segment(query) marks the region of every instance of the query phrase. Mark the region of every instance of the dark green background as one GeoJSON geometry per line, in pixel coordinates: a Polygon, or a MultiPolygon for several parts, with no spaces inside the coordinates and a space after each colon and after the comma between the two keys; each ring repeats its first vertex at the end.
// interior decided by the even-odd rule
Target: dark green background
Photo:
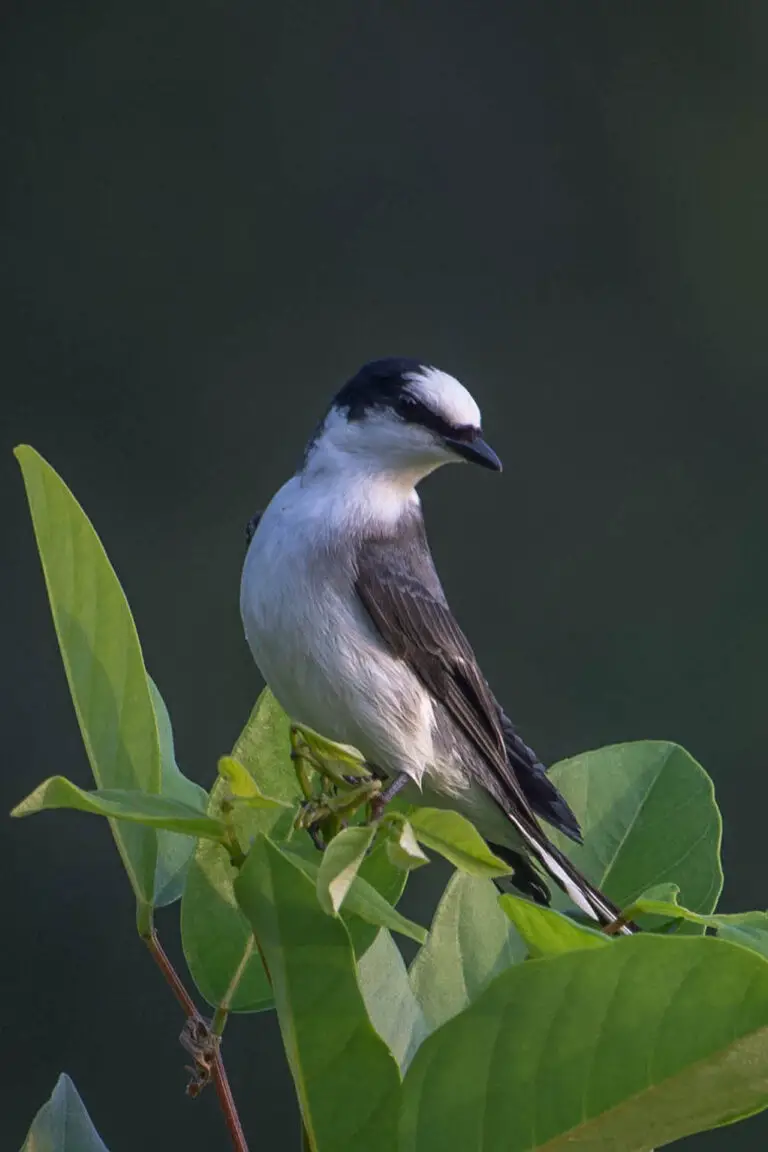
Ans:
{"type": "MultiPolygon", "coordinates": [[[[245,521],[289,474],[327,398],[364,359],[397,353],[422,357],[461,377],[482,403],[488,435],[507,465],[502,478],[455,468],[429,481],[424,494],[432,541],[449,593],[499,696],[544,759],[639,736],[679,740],[714,774],[725,818],[726,908],[765,907],[766,591],[768,159],[768,7],[764,3],[334,2],[38,2],[2,8],[2,283],[3,717],[3,810],[54,771],[87,784],[87,768],[60,665],[12,444],[29,440],[58,468],[93,518],[129,595],[150,667],[172,710],[182,766],[203,783],[232,741],[260,686],[241,634],[237,600],[245,521]]],[[[226,1147],[213,1093],[192,1104],[184,1099],[178,1011],[133,934],[131,897],[103,823],[64,813],[4,826],[2,1148],[14,1148],[62,1068],[73,1076],[111,1150],[226,1147]]],[[[235,1019],[226,1042],[234,1085],[254,1150],[293,1149],[299,1142],[290,1088],[273,1018],[235,1019]]],[[[768,1121],[762,1118],[689,1144],[702,1149],[765,1147],[768,1121]]],[[[417,878],[406,908],[427,917],[434,879],[417,878]]],[[[172,944],[174,912],[160,919],[172,944]]]]}

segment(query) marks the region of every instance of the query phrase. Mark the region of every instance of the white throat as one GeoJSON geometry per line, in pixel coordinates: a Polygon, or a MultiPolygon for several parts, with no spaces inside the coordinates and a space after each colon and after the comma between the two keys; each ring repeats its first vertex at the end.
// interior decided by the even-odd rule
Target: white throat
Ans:
{"type": "Polygon", "coordinates": [[[400,493],[403,499],[407,499],[420,481],[449,459],[423,430],[411,427],[386,416],[369,418],[364,422],[350,422],[342,412],[331,409],[315,439],[308,448],[302,471],[303,483],[331,483],[343,488],[361,486],[383,488],[400,493]]]}

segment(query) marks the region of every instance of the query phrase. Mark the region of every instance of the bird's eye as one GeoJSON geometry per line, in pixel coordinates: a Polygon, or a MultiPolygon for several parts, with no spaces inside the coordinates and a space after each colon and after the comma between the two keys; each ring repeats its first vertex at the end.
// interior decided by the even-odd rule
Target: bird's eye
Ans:
{"type": "Polygon", "coordinates": [[[462,442],[470,443],[478,438],[481,434],[480,429],[472,425],[465,425],[456,427],[451,430],[451,439],[462,442]]]}
{"type": "Polygon", "coordinates": [[[401,419],[408,422],[421,422],[421,411],[422,407],[416,399],[407,392],[401,392],[397,397],[394,407],[401,419]]]}

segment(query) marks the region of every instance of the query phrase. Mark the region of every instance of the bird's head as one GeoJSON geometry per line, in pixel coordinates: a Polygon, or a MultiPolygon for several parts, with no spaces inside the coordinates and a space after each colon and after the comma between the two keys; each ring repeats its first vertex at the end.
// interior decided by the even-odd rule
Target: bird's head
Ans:
{"type": "Polygon", "coordinates": [[[310,466],[331,467],[352,471],[379,472],[399,475],[415,483],[444,463],[468,461],[496,471],[501,471],[501,462],[482,437],[480,411],[474,399],[457,379],[416,359],[392,358],[369,362],[339,391],[309,446],[306,459],[310,466]]]}

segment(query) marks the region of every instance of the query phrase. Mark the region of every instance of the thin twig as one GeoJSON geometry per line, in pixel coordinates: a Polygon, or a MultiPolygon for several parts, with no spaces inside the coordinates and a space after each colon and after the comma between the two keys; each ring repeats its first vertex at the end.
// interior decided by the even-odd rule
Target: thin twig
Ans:
{"type": "Polygon", "coordinates": [[[195,1097],[208,1081],[212,1079],[233,1147],[236,1152],[248,1152],[248,1147],[220,1051],[220,1039],[201,1016],[160,942],[153,927],[151,933],[141,936],[188,1019],[181,1037],[182,1044],[192,1055],[195,1062],[193,1078],[188,1087],[189,1094],[195,1097]]]}
{"type": "Polygon", "coordinates": [[[217,1045],[216,1057],[214,1062],[213,1075],[214,1084],[220,1107],[223,1113],[234,1149],[238,1152],[249,1152],[245,1136],[220,1052],[217,1045]]]}
{"type": "Polygon", "coordinates": [[[198,1010],[159,941],[156,931],[152,929],[150,934],[142,937],[150,952],[172,990],[178,1002],[188,1017],[195,1017],[199,1016],[198,1010]]]}

